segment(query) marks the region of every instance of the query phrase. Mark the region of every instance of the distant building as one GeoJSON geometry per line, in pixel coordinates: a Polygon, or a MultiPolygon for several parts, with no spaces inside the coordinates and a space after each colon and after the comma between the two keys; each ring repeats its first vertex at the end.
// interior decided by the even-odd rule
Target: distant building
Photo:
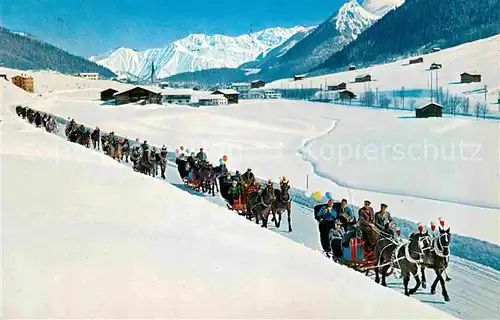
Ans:
{"type": "Polygon", "coordinates": [[[248,95],[251,88],[251,84],[249,83],[233,83],[231,86],[231,88],[239,93],[239,97],[240,97],[243,99],[248,99],[248,95]]]}
{"type": "Polygon", "coordinates": [[[441,48],[436,47],[432,49],[433,52],[437,52],[441,51],[441,48]]]}
{"type": "Polygon", "coordinates": [[[264,91],[260,89],[251,89],[249,92],[248,99],[266,99],[264,91]]]}
{"type": "Polygon", "coordinates": [[[442,64],[434,63],[432,63],[429,69],[432,70],[442,69],[442,64]]]}
{"type": "Polygon", "coordinates": [[[351,71],[356,70],[356,66],[352,65],[348,67],[348,70],[351,71]]]}
{"type": "Polygon", "coordinates": [[[213,92],[211,93],[214,94],[221,94],[228,99],[228,104],[237,104],[239,101],[239,92],[234,90],[235,89],[220,89],[213,92]]]}
{"type": "Polygon", "coordinates": [[[259,79],[260,80],[255,80],[251,82],[251,87],[252,89],[261,88],[265,86],[266,84],[267,83],[263,80],[259,79]]]}
{"type": "Polygon", "coordinates": [[[303,80],[305,77],[305,75],[294,75],[294,81],[296,81],[303,80]]]}
{"type": "Polygon", "coordinates": [[[282,98],[281,93],[276,90],[270,89],[265,89],[264,92],[264,98],[267,99],[280,99],[282,98]]]}
{"type": "Polygon", "coordinates": [[[99,74],[97,73],[79,73],[75,75],[77,76],[85,79],[92,80],[98,80],[99,78],[99,74]]]}
{"type": "Polygon", "coordinates": [[[328,85],[328,90],[330,91],[345,90],[346,88],[346,83],[343,82],[337,85],[329,86],[328,85]]]}
{"type": "Polygon", "coordinates": [[[145,104],[161,104],[162,99],[160,90],[157,90],[140,86],[120,92],[114,94],[115,101],[116,105],[126,104],[128,103],[137,102],[145,104]]]}
{"type": "Polygon", "coordinates": [[[164,88],[170,87],[170,83],[166,82],[161,82],[157,85],[162,89],[166,89],[164,88]]]}
{"type": "Polygon", "coordinates": [[[439,104],[432,102],[424,106],[425,107],[415,109],[416,114],[416,118],[421,118],[438,117],[442,117],[443,108],[444,107],[439,104]]]}
{"type": "Polygon", "coordinates": [[[26,91],[32,93],[34,92],[34,81],[32,77],[30,75],[29,77],[25,75],[19,75],[12,77],[12,79],[11,80],[13,84],[26,91]]]}
{"type": "Polygon", "coordinates": [[[355,81],[356,82],[368,82],[372,81],[371,75],[367,74],[365,75],[360,75],[356,76],[355,81]]]}
{"type": "Polygon", "coordinates": [[[192,100],[192,93],[187,91],[188,90],[176,89],[178,90],[174,89],[173,90],[169,90],[164,92],[162,92],[162,103],[165,104],[170,104],[187,105],[191,104],[192,100]]]}
{"type": "Polygon", "coordinates": [[[339,92],[339,99],[342,100],[351,100],[356,98],[356,95],[352,92],[348,90],[343,90],[339,92]]]}
{"type": "Polygon", "coordinates": [[[468,83],[477,82],[481,82],[481,75],[479,74],[472,74],[464,72],[460,75],[461,77],[461,83],[468,83]]]}
{"type": "Polygon", "coordinates": [[[5,74],[0,74],[0,78],[4,78],[7,82],[8,80],[7,75],[5,74]]]}
{"type": "Polygon", "coordinates": [[[115,97],[112,96],[119,91],[112,88],[109,88],[105,90],[100,92],[101,101],[106,101],[111,100],[115,97]]]}
{"type": "Polygon", "coordinates": [[[424,62],[423,57],[421,57],[414,59],[410,59],[409,64],[413,64],[422,63],[424,62]]]}
{"type": "Polygon", "coordinates": [[[226,105],[228,104],[228,100],[224,95],[220,94],[213,94],[202,97],[200,97],[199,100],[198,104],[202,106],[209,106],[222,105],[226,105]]]}

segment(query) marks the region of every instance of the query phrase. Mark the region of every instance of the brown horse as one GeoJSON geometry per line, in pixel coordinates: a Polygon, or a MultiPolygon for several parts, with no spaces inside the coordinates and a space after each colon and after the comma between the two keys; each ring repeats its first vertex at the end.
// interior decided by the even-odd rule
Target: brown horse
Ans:
{"type": "Polygon", "coordinates": [[[280,189],[274,189],[275,200],[276,199],[273,203],[272,213],[273,215],[272,221],[275,222],[275,226],[279,229],[281,221],[283,212],[286,211],[288,215],[288,231],[292,233],[291,218],[291,203],[292,199],[289,193],[290,187],[288,181],[280,181],[280,189]],[[278,219],[276,219],[276,214],[278,215],[278,219]]]}

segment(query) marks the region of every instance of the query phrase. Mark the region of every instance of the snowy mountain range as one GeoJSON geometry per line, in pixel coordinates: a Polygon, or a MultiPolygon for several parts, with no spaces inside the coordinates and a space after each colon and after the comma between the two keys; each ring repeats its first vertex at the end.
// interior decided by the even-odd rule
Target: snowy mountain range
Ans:
{"type": "Polygon", "coordinates": [[[162,48],[150,49],[143,51],[137,51],[127,48],[119,48],[103,56],[95,56],[88,59],[115,71],[118,74],[128,74],[143,78],[151,75],[151,65],[154,64],[156,77],[161,78],[179,73],[197,71],[214,68],[220,68],[224,67],[235,68],[246,62],[265,56],[268,52],[282,44],[298,32],[306,32],[312,28],[297,26],[289,29],[280,27],[266,29],[255,33],[242,35],[235,37],[220,35],[192,34],[183,39],[175,41],[162,48]]]}
{"type": "Polygon", "coordinates": [[[249,78],[260,78],[268,80],[273,80],[290,76],[294,74],[307,72],[326,61],[332,54],[342,49],[348,44],[357,38],[361,33],[383,17],[383,15],[404,2],[400,0],[396,1],[378,0],[367,0],[361,5],[355,0],[349,0],[320,25],[305,32],[299,32],[284,43],[270,52],[265,58],[246,63],[238,68],[240,72],[219,69],[216,73],[208,70],[203,72],[178,74],[168,78],[173,81],[192,81],[206,83],[221,79],[214,79],[213,75],[217,73],[222,78],[227,79],[230,75],[234,81],[243,81],[245,76],[249,78]]]}

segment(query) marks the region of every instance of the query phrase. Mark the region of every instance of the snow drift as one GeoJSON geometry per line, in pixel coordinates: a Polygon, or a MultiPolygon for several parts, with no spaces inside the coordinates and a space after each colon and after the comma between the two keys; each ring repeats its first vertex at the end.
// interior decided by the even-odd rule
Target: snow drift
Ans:
{"type": "MultiPolygon", "coordinates": [[[[224,317],[249,318],[283,317],[288,318],[422,318],[443,319],[451,316],[372,282],[369,278],[327,261],[320,255],[273,233],[262,229],[201,198],[194,197],[167,184],[136,173],[105,156],[36,129],[15,116],[10,102],[3,101],[2,142],[0,149],[2,160],[3,270],[2,274],[3,314],[6,318],[184,318],[220,318],[224,317]],[[365,297],[360,308],[360,295],[365,297]]],[[[22,99],[22,94],[10,85],[3,85],[11,98],[22,99]]]]}

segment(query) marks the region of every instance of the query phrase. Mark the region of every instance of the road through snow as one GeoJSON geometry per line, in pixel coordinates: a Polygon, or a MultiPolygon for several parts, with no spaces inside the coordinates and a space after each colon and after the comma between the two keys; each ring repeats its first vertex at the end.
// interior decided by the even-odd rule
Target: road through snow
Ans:
{"type": "MultiPolygon", "coordinates": [[[[456,257],[452,257],[449,272],[453,280],[446,285],[452,301],[445,303],[438,285],[436,296],[429,293],[430,284],[435,278],[432,271],[427,270],[428,290],[420,289],[413,297],[421,302],[429,304],[454,316],[466,319],[500,319],[500,272],[473,262],[456,257]]],[[[292,224],[294,231],[291,233],[287,232],[287,224],[286,219],[282,221],[281,229],[270,225],[268,229],[318,252],[319,255],[323,255],[318,236],[317,223],[313,218],[311,209],[294,202],[292,206],[292,224]]],[[[225,207],[225,200],[218,195],[214,197],[202,194],[185,187],[179,176],[176,166],[170,162],[167,168],[166,182],[194,195],[225,207]]],[[[388,279],[388,285],[403,294],[402,281],[393,276],[388,279]]],[[[64,130],[60,130],[59,135],[64,139],[64,130]]],[[[131,164],[123,163],[131,168],[131,164]]],[[[251,220],[247,223],[256,223],[251,220]]]]}

